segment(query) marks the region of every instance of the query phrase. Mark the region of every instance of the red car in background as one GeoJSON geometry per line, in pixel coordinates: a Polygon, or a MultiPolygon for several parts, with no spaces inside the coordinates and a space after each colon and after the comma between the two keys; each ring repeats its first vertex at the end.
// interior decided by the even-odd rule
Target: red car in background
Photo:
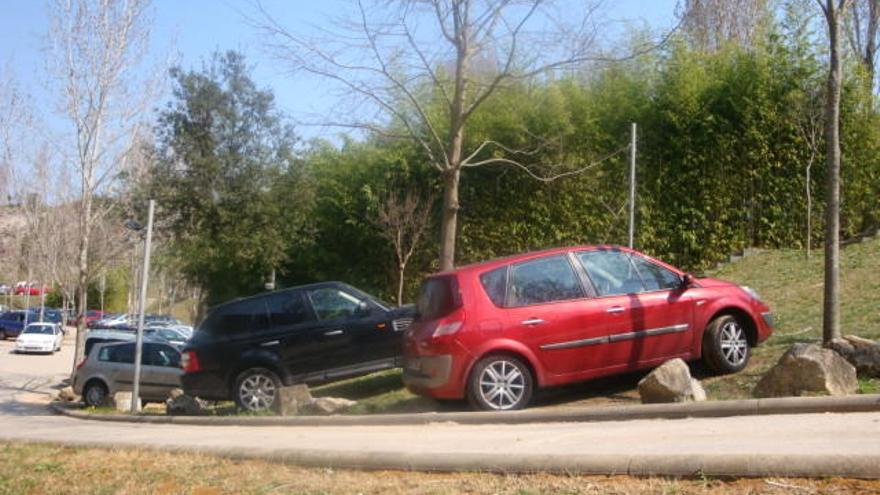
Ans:
{"type": "Polygon", "coordinates": [[[20,282],[15,285],[14,291],[14,295],[25,295],[38,296],[44,293],[44,292],[48,292],[48,288],[37,283],[32,283],[20,282]]]}
{"type": "MultiPolygon", "coordinates": [[[[98,310],[87,310],[85,314],[85,325],[88,327],[90,323],[94,322],[103,318],[105,313],[104,311],[98,310]]],[[[74,324],[78,326],[80,322],[79,317],[74,324]]]]}
{"type": "Polygon", "coordinates": [[[611,246],[583,246],[523,254],[432,275],[423,283],[417,305],[419,316],[404,338],[404,382],[412,392],[442,399],[468,399],[477,409],[508,410],[527,406],[536,388],[553,386],[657,366],[670,359],[703,360],[714,372],[733,373],[746,367],[752,348],[767,339],[772,332],[773,314],[752,289],[716,279],[697,279],[671,266],[630,249],[611,246]]]}

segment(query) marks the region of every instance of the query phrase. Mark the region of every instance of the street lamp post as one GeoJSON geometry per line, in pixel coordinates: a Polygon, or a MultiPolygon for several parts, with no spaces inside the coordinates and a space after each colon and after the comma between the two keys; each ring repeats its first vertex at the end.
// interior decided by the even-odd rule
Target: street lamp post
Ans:
{"type": "MultiPolygon", "coordinates": [[[[146,295],[148,286],[153,218],[155,201],[151,199],[148,204],[148,215],[144,245],[144,255],[139,298],[138,319],[136,336],[134,370],[132,399],[130,412],[133,414],[138,412],[140,400],[139,399],[140,388],[141,366],[143,347],[143,336],[144,318],[146,306],[146,295]]],[[[143,227],[133,221],[128,221],[125,226],[133,230],[141,230],[143,227]]]]}

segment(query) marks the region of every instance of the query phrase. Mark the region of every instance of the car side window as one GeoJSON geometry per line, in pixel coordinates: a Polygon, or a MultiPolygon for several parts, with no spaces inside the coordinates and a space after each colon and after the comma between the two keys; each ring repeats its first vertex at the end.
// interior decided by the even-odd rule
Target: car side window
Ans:
{"type": "Polygon", "coordinates": [[[522,306],[580,298],[584,296],[582,287],[571,265],[565,256],[551,256],[514,265],[511,269],[509,302],[509,306],[522,306]]]}
{"type": "Polygon", "coordinates": [[[145,344],[142,357],[142,364],[147,365],[165,367],[179,367],[180,363],[180,357],[178,353],[168,346],[159,344],[145,344]]]}
{"type": "Polygon", "coordinates": [[[504,266],[485,273],[480,276],[480,280],[483,287],[491,301],[497,306],[502,307],[505,305],[507,280],[507,273],[508,267],[504,266]]]}
{"type": "Polygon", "coordinates": [[[305,322],[309,320],[309,315],[300,291],[283,291],[272,294],[267,300],[267,304],[269,309],[271,327],[283,327],[295,325],[305,322]]]}
{"type": "Polygon", "coordinates": [[[595,288],[601,296],[639,293],[645,291],[645,287],[641,278],[635,267],[626,253],[614,250],[579,251],[576,256],[582,264],[595,288]]]}
{"type": "Polygon", "coordinates": [[[631,258],[639,273],[648,291],[676,289],[681,286],[681,279],[677,274],[638,255],[633,255],[631,258]]]}
{"type": "Polygon", "coordinates": [[[105,350],[107,353],[107,359],[103,359],[103,360],[116,363],[134,364],[135,346],[134,344],[125,344],[123,345],[119,345],[107,347],[102,350],[102,354],[105,350]]]}
{"type": "Polygon", "coordinates": [[[360,305],[360,300],[356,297],[344,291],[334,288],[322,288],[309,291],[309,297],[315,313],[319,320],[327,320],[350,317],[356,314],[360,305]]]}
{"type": "Polygon", "coordinates": [[[265,298],[258,297],[231,304],[217,310],[218,314],[212,316],[209,326],[211,332],[220,335],[230,335],[263,330],[268,328],[268,315],[265,298]]]}

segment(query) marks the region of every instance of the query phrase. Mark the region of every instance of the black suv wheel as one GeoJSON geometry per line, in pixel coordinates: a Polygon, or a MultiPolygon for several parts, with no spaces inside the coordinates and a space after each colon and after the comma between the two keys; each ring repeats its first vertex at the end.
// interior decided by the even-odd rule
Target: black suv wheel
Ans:
{"type": "Polygon", "coordinates": [[[241,373],[236,377],[232,395],[239,408],[246,411],[255,412],[270,410],[277,410],[279,390],[281,386],[281,381],[277,374],[267,368],[249,368],[241,373]]]}

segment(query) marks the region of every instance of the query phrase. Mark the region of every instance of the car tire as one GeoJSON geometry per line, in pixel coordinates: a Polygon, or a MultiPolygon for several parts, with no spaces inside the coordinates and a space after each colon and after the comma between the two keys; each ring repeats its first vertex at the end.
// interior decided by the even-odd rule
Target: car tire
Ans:
{"type": "Polygon", "coordinates": [[[277,411],[279,404],[278,395],[282,382],[276,373],[266,368],[257,367],[248,369],[238,374],[232,391],[232,395],[239,409],[250,412],[277,411]]]}
{"type": "Polygon", "coordinates": [[[82,397],[84,403],[88,406],[95,407],[99,407],[104,405],[108,396],[109,392],[106,386],[100,381],[96,379],[93,379],[84,386],[82,397]]]}
{"type": "Polygon", "coordinates": [[[518,358],[509,355],[499,354],[494,354],[483,358],[475,365],[469,377],[468,384],[468,400],[475,409],[493,411],[516,410],[526,407],[531,399],[534,389],[534,378],[529,368],[518,358]]]}
{"type": "Polygon", "coordinates": [[[7,336],[5,330],[0,330],[0,340],[6,340],[7,338],[7,336]]]}
{"type": "Polygon", "coordinates": [[[741,320],[732,315],[723,315],[711,320],[704,333],[702,345],[702,357],[705,364],[710,370],[720,374],[735,373],[745,368],[748,363],[751,351],[746,329],[741,320]]]}

